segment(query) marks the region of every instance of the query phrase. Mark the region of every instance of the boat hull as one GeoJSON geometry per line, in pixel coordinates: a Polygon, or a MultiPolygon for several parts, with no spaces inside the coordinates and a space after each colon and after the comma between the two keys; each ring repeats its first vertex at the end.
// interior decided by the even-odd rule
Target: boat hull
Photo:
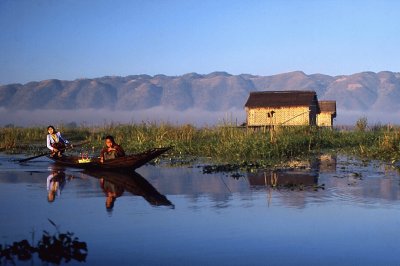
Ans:
{"type": "Polygon", "coordinates": [[[81,158],[77,156],[64,156],[60,158],[48,157],[49,158],[59,165],[83,169],[89,169],[120,170],[133,170],[138,168],[149,162],[167,151],[172,147],[166,147],[164,148],[156,148],[140,153],[117,158],[104,161],[103,163],[100,162],[100,158],[92,158],[89,162],[85,162],[81,163],[79,161],[81,158]]]}

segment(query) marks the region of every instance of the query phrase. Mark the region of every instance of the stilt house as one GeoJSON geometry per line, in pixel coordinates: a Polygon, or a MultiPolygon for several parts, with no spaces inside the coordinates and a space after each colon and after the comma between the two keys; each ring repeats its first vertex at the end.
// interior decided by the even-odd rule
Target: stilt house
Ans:
{"type": "Polygon", "coordinates": [[[319,104],[320,112],[317,117],[317,125],[319,126],[332,127],[333,125],[333,120],[336,116],[336,101],[319,101],[319,104]]]}
{"type": "Polygon", "coordinates": [[[245,105],[245,109],[247,114],[247,127],[274,126],[281,125],[283,126],[304,125],[317,126],[317,115],[319,112],[318,99],[315,91],[264,91],[262,92],[251,92],[245,105]]]}

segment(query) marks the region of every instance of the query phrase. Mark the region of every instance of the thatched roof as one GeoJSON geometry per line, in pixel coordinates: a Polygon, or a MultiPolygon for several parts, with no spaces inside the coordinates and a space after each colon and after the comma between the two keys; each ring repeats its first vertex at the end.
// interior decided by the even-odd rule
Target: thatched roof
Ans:
{"type": "Polygon", "coordinates": [[[321,113],[323,112],[327,113],[331,113],[335,115],[336,117],[336,101],[320,101],[318,102],[321,113]]]}
{"type": "Polygon", "coordinates": [[[265,91],[261,92],[251,92],[247,101],[245,107],[255,108],[260,107],[283,107],[304,106],[308,106],[317,104],[317,96],[315,91],[265,91]]]}

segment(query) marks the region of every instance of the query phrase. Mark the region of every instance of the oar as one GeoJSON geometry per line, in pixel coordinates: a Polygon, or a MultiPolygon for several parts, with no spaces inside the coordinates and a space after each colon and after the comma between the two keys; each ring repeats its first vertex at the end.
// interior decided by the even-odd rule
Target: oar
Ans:
{"type": "Polygon", "coordinates": [[[48,155],[49,154],[51,153],[47,152],[45,153],[44,153],[34,156],[23,159],[16,160],[19,162],[20,163],[21,163],[37,158],[48,155]]]}
{"type": "MultiPolygon", "coordinates": [[[[48,155],[51,153],[47,152],[45,153],[44,153],[34,156],[18,160],[16,160],[20,163],[21,163],[34,159],[44,156],[48,155]]],[[[85,141],[80,143],[79,143],[71,146],[70,149],[73,149],[74,147],[78,147],[88,143],[91,141],[85,141]]],[[[68,149],[67,147],[66,149],[68,149]]]]}

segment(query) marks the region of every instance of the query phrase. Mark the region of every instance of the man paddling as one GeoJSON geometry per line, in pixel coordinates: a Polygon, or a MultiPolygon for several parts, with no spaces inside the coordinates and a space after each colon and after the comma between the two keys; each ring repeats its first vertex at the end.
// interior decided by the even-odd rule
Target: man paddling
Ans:
{"type": "Polygon", "coordinates": [[[113,136],[108,135],[105,139],[105,147],[101,151],[100,157],[100,161],[102,164],[105,160],[114,159],[120,157],[124,157],[125,155],[125,153],[122,147],[116,143],[113,136]]]}

